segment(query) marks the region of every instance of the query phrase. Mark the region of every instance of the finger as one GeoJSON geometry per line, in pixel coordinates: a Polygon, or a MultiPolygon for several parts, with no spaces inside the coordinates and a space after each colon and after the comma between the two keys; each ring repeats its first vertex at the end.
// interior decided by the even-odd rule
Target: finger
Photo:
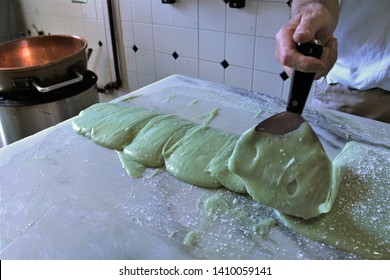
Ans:
{"type": "Polygon", "coordinates": [[[295,19],[291,19],[289,23],[282,27],[276,35],[276,39],[275,58],[283,65],[287,65],[288,67],[291,63],[291,59],[292,61],[291,55],[295,55],[294,54],[296,50],[296,43],[292,38],[299,20],[295,19]]]}
{"type": "Polygon", "coordinates": [[[286,66],[283,67],[286,74],[290,77],[292,76],[293,69],[286,66]]]}
{"type": "Polygon", "coordinates": [[[328,71],[327,68],[327,62],[329,54],[329,49],[326,47],[324,47],[322,52],[321,61],[325,62],[324,63],[324,67],[322,69],[318,69],[315,73],[316,73],[315,78],[317,80],[326,75],[328,71]]]}
{"type": "MultiPolygon", "coordinates": [[[[283,66],[284,66],[298,70],[302,72],[310,72],[314,73],[321,72],[326,68],[325,62],[313,57],[305,56],[295,49],[289,49],[289,50],[276,51],[276,56],[283,66]]],[[[295,48],[295,44],[294,47],[295,48]]]]}
{"type": "Polygon", "coordinates": [[[316,73],[320,73],[323,72],[326,67],[326,64],[321,60],[313,57],[305,56],[301,54],[298,52],[298,54],[296,55],[291,67],[302,72],[316,73]]]}
{"type": "Polygon", "coordinates": [[[332,39],[327,42],[324,46],[323,51],[321,58],[325,65],[325,67],[322,71],[318,72],[316,72],[316,77],[314,78],[318,79],[328,74],[336,62],[338,53],[337,52],[337,40],[333,36],[332,39]]]}
{"type": "Polygon", "coordinates": [[[336,61],[338,56],[338,42],[336,38],[332,37],[332,39],[328,41],[326,45],[329,49],[329,54],[328,61],[331,63],[329,71],[332,68],[336,61]]]}
{"type": "Polygon", "coordinates": [[[330,26],[326,23],[328,22],[325,14],[320,14],[315,11],[310,11],[300,15],[299,20],[300,20],[297,26],[293,37],[295,41],[303,43],[308,42],[314,39],[314,38],[319,39],[324,42],[328,40],[331,35],[330,26]]]}

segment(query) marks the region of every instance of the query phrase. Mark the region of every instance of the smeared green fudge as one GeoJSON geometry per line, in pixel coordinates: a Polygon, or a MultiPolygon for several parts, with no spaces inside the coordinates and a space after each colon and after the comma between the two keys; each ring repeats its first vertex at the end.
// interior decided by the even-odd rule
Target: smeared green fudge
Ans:
{"type": "Polygon", "coordinates": [[[156,167],[163,166],[164,162],[164,159],[162,155],[162,151],[169,139],[173,146],[173,144],[184,136],[188,129],[196,125],[192,123],[173,115],[161,115],[152,119],[142,128],[134,139],[129,145],[125,146],[123,152],[138,162],[150,167],[156,167]]]}
{"type": "Polygon", "coordinates": [[[215,156],[208,164],[206,168],[206,171],[210,172],[211,176],[215,177],[219,183],[220,183],[226,188],[232,191],[239,193],[247,193],[245,185],[243,181],[240,177],[233,173],[228,169],[228,161],[232,154],[234,148],[238,140],[239,136],[235,135],[230,138],[218,152],[215,156]]]}
{"type": "Polygon", "coordinates": [[[93,142],[105,147],[117,150],[122,150],[126,145],[130,143],[145,124],[152,118],[158,115],[158,113],[144,108],[128,108],[128,110],[121,110],[118,112],[113,113],[99,121],[92,127],[91,138],[93,142]]]}
{"type": "Polygon", "coordinates": [[[214,158],[217,153],[231,137],[232,134],[213,128],[206,126],[196,126],[188,131],[184,137],[167,149],[164,148],[163,154],[167,171],[183,181],[199,186],[211,188],[221,187],[221,183],[208,172],[206,170],[208,163],[214,158]]]}
{"type": "Polygon", "coordinates": [[[307,123],[303,123],[298,129],[282,136],[256,131],[252,127],[240,137],[229,160],[229,169],[244,181],[247,191],[255,200],[279,210],[284,213],[307,219],[329,212],[336,197],[339,180],[339,171],[333,167],[315,133],[307,123]]]}
{"type": "Polygon", "coordinates": [[[306,220],[298,219],[278,212],[279,219],[287,226],[308,237],[370,259],[390,259],[390,150],[382,147],[373,147],[366,144],[355,142],[349,142],[338,156],[334,159],[333,163],[336,167],[345,170],[341,181],[337,198],[331,211],[327,214],[314,219],[306,220]]]}

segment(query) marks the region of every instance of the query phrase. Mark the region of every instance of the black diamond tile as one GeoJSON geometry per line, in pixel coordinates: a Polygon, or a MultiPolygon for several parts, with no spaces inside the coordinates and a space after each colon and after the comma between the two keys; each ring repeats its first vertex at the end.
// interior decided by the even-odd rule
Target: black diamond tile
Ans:
{"type": "Polygon", "coordinates": [[[290,8],[292,4],[292,0],[288,0],[290,1],[287,1],[287,4],[290,8]]]}
{"type": "Polygon", "coordinates": [[[229,3],[229,0],[223,0],[224,3],[227,4],[229,3]]]}
{"type": "Polygon", "coordinates": [[[172,53],[173,58],[176,60],[179,56],[176,51],[172,53]]]}
{"type": "Polygon", "coordinates": [[[138,48],[135,44],[132,48],[135,53],[138,51],[138,48]]]}
{"type": "Polygon", "coordinates": [[[225,70],[229,65],[229,63],[225,60],[224,59],[221,63],[222,66],[225,70]]]}
{"type": "Polygon", "coordinates": [[[279,74],[280,76],[283,80],[284,81],[288,79],[289,77],[286,72],[283,72],[279,74]]]}
{"type": "Polygon", "coordinates": [[[99,40],[98,44],[100,48],[101,46],[102,48],[103,43],[99,40]]]}

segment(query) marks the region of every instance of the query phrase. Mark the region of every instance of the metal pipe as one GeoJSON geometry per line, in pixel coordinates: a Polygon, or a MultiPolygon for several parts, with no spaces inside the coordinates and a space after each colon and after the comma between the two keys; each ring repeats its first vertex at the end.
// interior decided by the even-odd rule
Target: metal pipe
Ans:
{"type": "Polygon", "coordinates": [[[115,26],[113,8],[114,10],[114,4],[112,0],[107,0],[107,4],[109,20],[109,23],[111,39],[112,48],[114,63],[114,67],[115,71],[116,81],[107,83],[104,88],[104,92],[106,90],[119,89],[122,85],[120,70],[118,54],[118,48],[116,40],[116,30],[115,26]]]}

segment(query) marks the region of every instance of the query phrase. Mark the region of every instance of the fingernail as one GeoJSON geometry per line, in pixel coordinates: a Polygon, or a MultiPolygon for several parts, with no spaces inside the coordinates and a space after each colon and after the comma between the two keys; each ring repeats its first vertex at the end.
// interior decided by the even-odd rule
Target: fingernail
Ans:
{"type": "Polygon", "coordinates": [[[310,33],[310,31],[306,29],[302,29],[302,30],[297,31],[297,34],[305,35],[309,35],[310,33]]]}
{"type": "Polygon", "coordinates": [[[305,29],[300,29],[299,31],[298,29],[294,35],[294,39],[298,41],[299,42],[306,42],[306,41],[311,39],[311,34],[309,30],[305,29]]]}

